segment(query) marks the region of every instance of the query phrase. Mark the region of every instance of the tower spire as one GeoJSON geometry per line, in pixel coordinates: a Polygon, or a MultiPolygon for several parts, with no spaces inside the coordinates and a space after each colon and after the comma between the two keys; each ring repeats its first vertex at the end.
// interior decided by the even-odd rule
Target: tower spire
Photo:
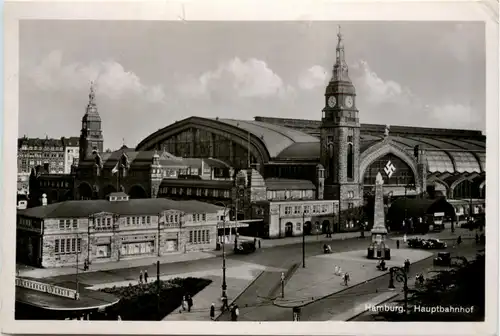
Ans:
{"type": "Polygon", "coordinates": [[[90,85],[89,102],[89,106],[95,105],[95,101],[94,103],[95,98],[94,83],[94,81],[91,81],[90,85]]]}
{"type": "Polygon", "coordinates": [[[336,61],[333,68],[333,75],[331,81],[350,81],[348,74],[348,69],[347,64],[345,60],[345,54],[343,40],[343,36],[341,32],[341,27],[342,26],[338,25],[338,31],[337,36],[338,38],[336,50],[336,61]]]}

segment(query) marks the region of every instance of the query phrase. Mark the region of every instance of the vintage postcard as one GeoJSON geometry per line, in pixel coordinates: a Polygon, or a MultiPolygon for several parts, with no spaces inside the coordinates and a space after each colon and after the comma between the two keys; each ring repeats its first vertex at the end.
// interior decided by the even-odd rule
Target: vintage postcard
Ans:
{"type": "Polygon", "coordinates": [[[5,5],[5,62],[3,138],[2,285],[2,332],[30,334],[270,334],[495,335],[498,312],[498,6],[487,2],[351,3],[292,1],[182,1],[169,2],[143,1],[139,2],[10,2],[5,5]]]}

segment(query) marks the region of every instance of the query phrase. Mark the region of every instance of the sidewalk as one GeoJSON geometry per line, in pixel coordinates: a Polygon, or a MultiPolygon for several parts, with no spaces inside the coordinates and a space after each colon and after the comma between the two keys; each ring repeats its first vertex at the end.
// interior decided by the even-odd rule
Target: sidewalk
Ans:
{"type": "MultiPolygon", "coordinates": [[[[279,307],[290,308],[298,306],[303,306],[345,289],[368,281],[384,275],[388,273],[379,271],[375,268],[379,260],[370,260],[366,258],[366,249],[339,253],[327,254],[311,257],[306,259],[306,268],[299,267],[295,273],[285,285],[285,299],[279,298],[274,301],[274,304],[279,307]],[[350,273],[350,279],[349,286],[345,286],[342,277],[345,272],[350,273]],[[335,265],[341,268],[341,274],[335,274],[335,265]]],[[[393,266],[403,266],[404,260],[408,259],[413,263],[430,257],[434,254],[425,251],[409,249],[398,249],[396,250],[391,250],[391,260],[386,261],[386,266],[389,268],[393,266]]]]}
{"type": "MultiPolygon", "coordinates": [[[[166,316],[163,320],[168,321],[210,321],[210,307],[213,302],[215,305],[215,318],[222,314],[221,309],[222,303],[221,299],[222,291],[222,278],[219,276],[203,276],[204,278],[211,279],[213,282],[193,298],[194,306],[191,312],[183,311],[180,306],[170,314],[166,316]]],[[[226,274],[228,305],[235,301],[254,281],[266,271],[277,272],[285,271],[282,269],[267,267],[248,269],[250,264],[229,269],[226,274]]]]}
{"type": "MultiPolygon", "coordinates": [[[[190,252],[186,253],[180,252],[175,252],[159,257],[155,256],[130,259],[126,259],[116,262],[93,262],[88,271],[83,272],[83,259],[78,272],[86,273],[144,266],[148,266],[159,260],[161,264],[181,262],[217,257],[222,255],[222,251],[213,250],[204,252],[190,252]]],[[[36,268],[17,264],[16,269],[20,276],[35,278],[39,279],[57,276],[75,274],[75,265],[71,266],[48,268],[36,268]]],[[[261,239],[261,248],[269,248],[287,245],[297,244],[302,242],[302,236],[298,237],[291,237],[276,239],[261,239]]],[[[360,236],[360,232],[350,232],[348,233],[341,233],[333,234],[331,238],[325,238],[325,235],[311,236],[305,236],[305,242],[319,242],[352,238],[360,236]]],[[[253,237],[240,236],[240,239],[253,241],[253,237]]],[[[226,247],[231,246],[230,251],[226,251],[226,255],[232,254],[232,248],[233,244],[227,244],[226,247]]]]}
{"type": "MultiPolygon", "coordinates": [[[[352,232],[338,233],[332,234],[332,238],[326,238],[326,234],[316,235],[307,235],[305,238],[305,243],[326,242],[334,240],[341,240],[359,237],[362,234],[358,231],[356,232],[352,232]]],[[[304,237],[300,236],[295,237],[291,237],[272,239],[268,239],[256,238],[261,241],[261,248],[270,248],[280,246],[296,244],[302,243],[304,237]]],[[[248,240],[253,240],[255,237],[244,236],[240,236],[241,239],[248,240]]],[[[366,231],[365,234],[366,238],[370,236],[370,232],[366,231]]]]}

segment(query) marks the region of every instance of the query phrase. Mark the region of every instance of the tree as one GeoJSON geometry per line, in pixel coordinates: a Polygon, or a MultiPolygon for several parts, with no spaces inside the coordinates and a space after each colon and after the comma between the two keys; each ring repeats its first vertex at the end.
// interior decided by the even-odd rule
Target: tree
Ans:
{"type": "Polygon", "coordinates": [[[459,258],[463,261],[453,269],[439,272],[432,278],[427,280],[422,289],[411,290],[408,302],[410,307],[420,306],[431,307],[460,307],[467,308],[474,307],[468,312],[448,312],[429,314],[415,312],[414,310],[410,309],[408,318],[412,320],[427,321],[431,320],[438,321],[483,321],[485,309],[485,259],[484,254],[478,254],[475,260],[469,261],[464,258],[459,258]]]}

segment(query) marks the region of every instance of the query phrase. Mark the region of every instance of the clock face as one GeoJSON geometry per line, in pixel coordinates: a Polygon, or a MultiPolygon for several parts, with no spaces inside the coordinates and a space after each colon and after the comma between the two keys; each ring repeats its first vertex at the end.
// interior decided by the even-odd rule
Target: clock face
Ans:
{"type": "Polygon", "coordinates": [[[353,105],[353,98],[351,96],[347,96],[345,99],[345,103],[348,108],[351,108],[353,105]]]}
{"type": "Polygon", "coordinates": [[[328,100],[328,106],[332,108],[336,105],[336,98],[334,96],[330,96],[328,100]]]}

